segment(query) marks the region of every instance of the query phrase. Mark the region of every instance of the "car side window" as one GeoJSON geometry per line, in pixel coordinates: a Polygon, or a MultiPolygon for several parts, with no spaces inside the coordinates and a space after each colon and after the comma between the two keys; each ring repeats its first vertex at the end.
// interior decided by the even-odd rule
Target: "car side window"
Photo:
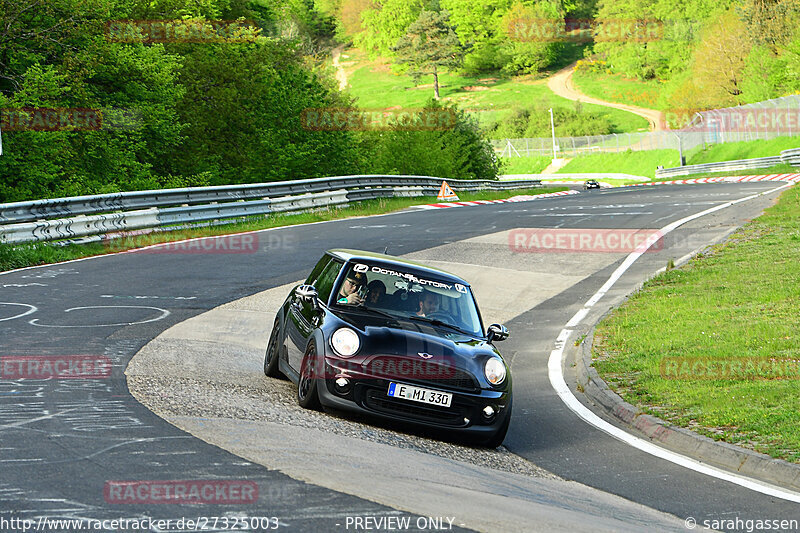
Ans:
{"type": "Polygon", "coordinates": [[[315,287],[317,290],[320,301],[327,303],[328,300],[335,282],[343,265],[343,263],[334,259],[329,262],[316,280],[315,287]]]}
{"type": "Polygon", "coordinates": [[[319,279],[320,275],[325,267],[327,266],[332,259],[329,255],[325,254],[318,262],[309,275],[305,283],[308,284],[315,285],[316,280],[319,279]]]}

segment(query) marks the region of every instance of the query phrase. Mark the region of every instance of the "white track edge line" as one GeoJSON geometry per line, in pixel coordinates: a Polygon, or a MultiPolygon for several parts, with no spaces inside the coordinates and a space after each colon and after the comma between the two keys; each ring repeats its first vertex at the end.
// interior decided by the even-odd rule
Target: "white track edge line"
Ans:
{"type": "MultiPolygon", "coordinates": [[[[556,348],[551,352],[548,362],[548,376],[552,386],[559,397],[571,411],[583,420],[598,429],[623,442],[646,453],[700,473],[767,495],[794,502],[800,503],[800,494],[745,476],[720,469],[697,460],[663,448],[614,426],[591,411],[578,400],[566,384],[562,368],[566,341],[573,332],[572,328],[580,323],[589,311],[644,252],[644,250],[631,253],[604,284],[570,320],[557,337],[556,348]]],[[[658,232],[662,237],[673,230],[690,221],[731,206],[766,194],[770,194],[792,186],[792,182],[774,189],[722,204],[684,218],[667,225],[658,232]]],[[[648,243],[648,249],[655,241],[650,239],[648,243]]]]}

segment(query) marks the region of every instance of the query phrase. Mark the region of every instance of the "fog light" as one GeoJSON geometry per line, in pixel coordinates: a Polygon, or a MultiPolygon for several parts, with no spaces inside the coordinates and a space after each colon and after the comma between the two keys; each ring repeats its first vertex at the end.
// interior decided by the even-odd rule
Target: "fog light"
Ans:
{"type": "Polygon", "coordinates": [[[494,408],[490,405],[487,405],[482,411],[484,418],[489,419],[493,418],[495,416],[496,412],[494,408]]]}
{"type": "Polygon", "coordinates": [[[342,376],[335,378],[334,384],[336,392],[343,395],[348,393],[351,387],[351,383],[349,378],[342,376]]]}

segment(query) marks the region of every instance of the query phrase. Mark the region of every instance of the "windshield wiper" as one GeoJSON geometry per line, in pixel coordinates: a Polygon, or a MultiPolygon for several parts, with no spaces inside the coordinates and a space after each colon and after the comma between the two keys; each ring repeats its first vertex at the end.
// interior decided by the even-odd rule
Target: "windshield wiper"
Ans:
{"type": "Polygon", "coordinates": [[[405,317],[411,320],[426,322],[436,326],[443,326],[451,329],[468,336],[474,337],[475,334],[462,329],[456,326],[438,319],[434,319],[415,315],[405,317]]]}

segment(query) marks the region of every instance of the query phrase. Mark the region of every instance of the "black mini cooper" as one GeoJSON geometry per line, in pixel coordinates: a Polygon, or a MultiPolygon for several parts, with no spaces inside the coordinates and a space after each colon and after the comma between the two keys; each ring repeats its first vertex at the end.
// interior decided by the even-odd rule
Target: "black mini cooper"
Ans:
{"type": "Polygon", "coordinates": [[[509,425],[512,406],[512,387],[509,369],[493,343],[507,338],[508,332],[504,326],[492,324],[485,331],[470,285],[457,276],[404,259],[370,252],[336,249],[325,253],[303,284],[294,288],[278,311],[266,351],[264,370],[269,377],[288,376],[297,386],[297,401],[304,408],[332,407],[455,432],[491,448],[501,445],[509,425]]]}

